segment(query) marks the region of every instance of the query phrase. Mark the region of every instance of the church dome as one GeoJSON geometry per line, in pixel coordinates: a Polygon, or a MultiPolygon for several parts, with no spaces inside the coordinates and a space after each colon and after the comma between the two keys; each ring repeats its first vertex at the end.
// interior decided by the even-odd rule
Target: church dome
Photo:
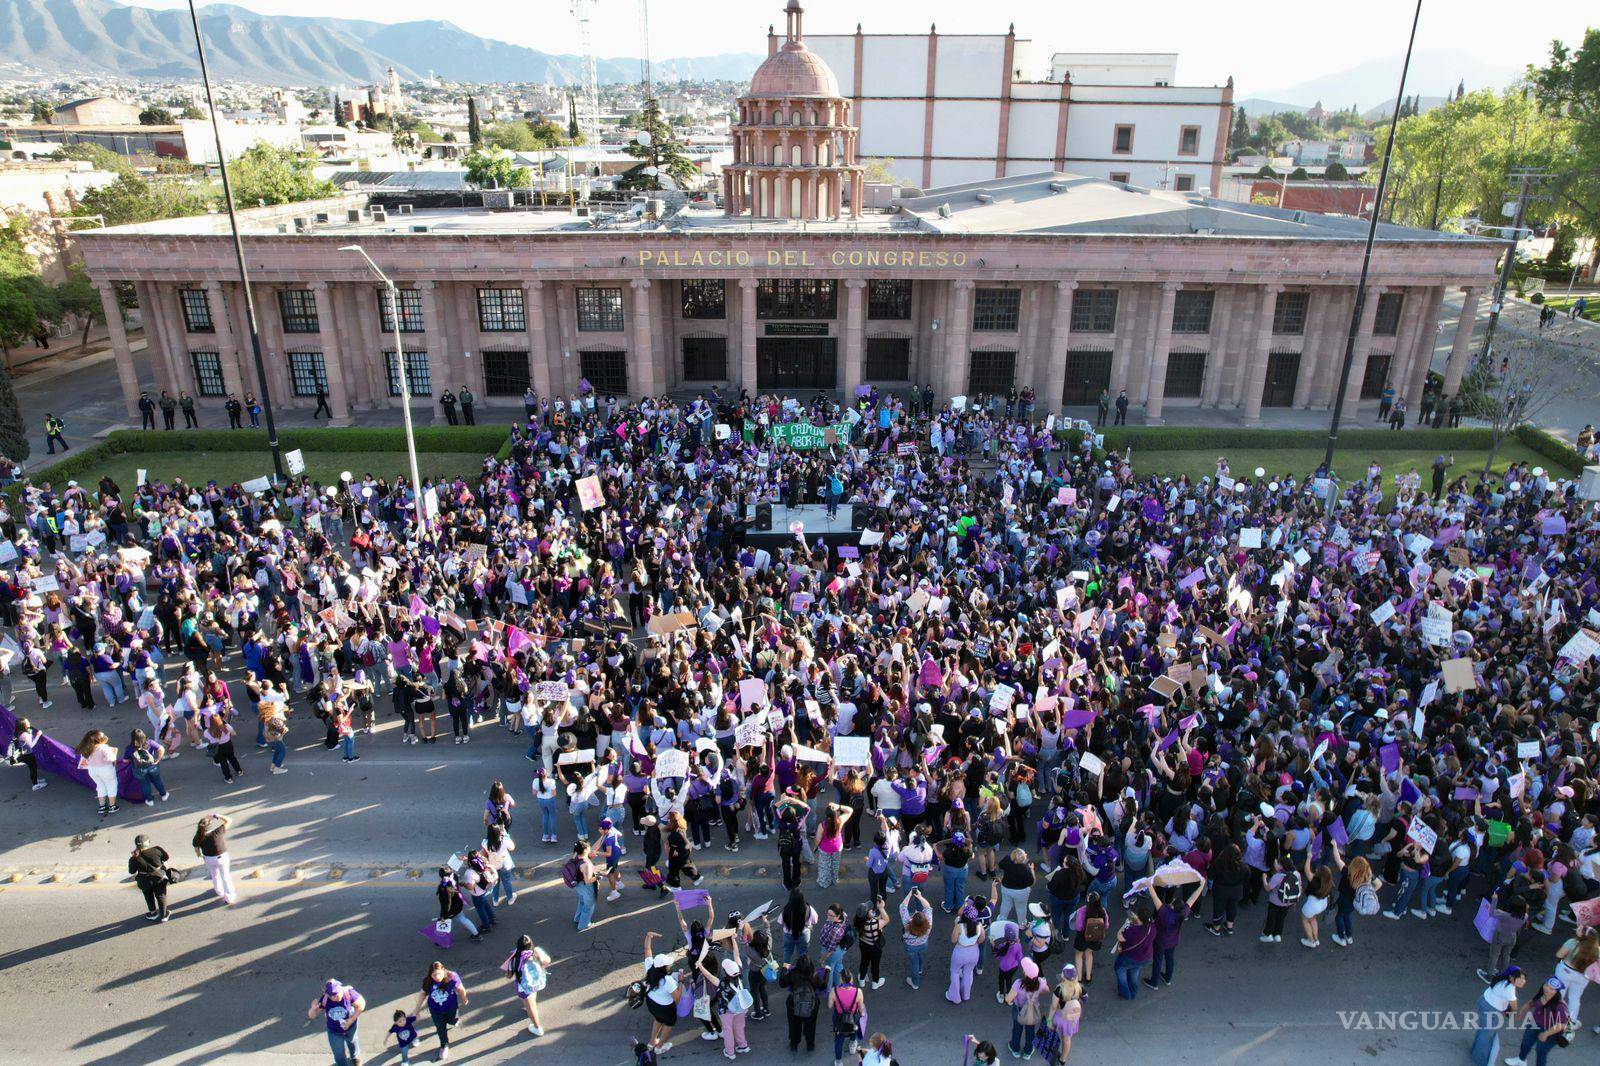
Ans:
{"type": "Polygon", "coordinates": [[[803,44],[790,40],[764,62],[753,75],[748,92],[750,97],[782,97],[815,96],[836,97],[840,95],[837,79],[823,59],[805,48],[803,44]]]}

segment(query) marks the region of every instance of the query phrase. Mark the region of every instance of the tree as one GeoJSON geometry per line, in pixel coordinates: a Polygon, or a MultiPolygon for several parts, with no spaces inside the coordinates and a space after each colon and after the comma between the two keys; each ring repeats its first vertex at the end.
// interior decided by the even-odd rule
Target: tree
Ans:
{"type": "Polygon", "coordinates": [[[182,106],[179,116],[182,120],[203,120],[207,118],[207,114],[191,102],[182,106]]]}
{"type": "Polygon", "coordinates": [[[568,122],[568,134],[570,142],[574,144],[582,143],[582,138],[578,121],[575,97],[569,93],[567,98],[569,115],[568,122]]]}
{"type": "Polygon", "coordinates": [[[135,173],[124,173],[109,185],[91,190],[81,197],[79,215],[101,215],[107,227],[201,214],[206,212],[212,201],[193,183],[177,180],[149,180],[135,173]]]}
{"type": "Polygon", "coordinates": [[[1556,323],[1532,335],[1523,335],[1496,349],[1499,363],[1473,376],[1479,387],[1471,391],[1463,390],[1465,411],[1489,424],[1491,441],[1483,472],[1488,475],[1500,445],[1522,424],[1537,424],[1542,413],[1554,404],[1567,401],[1592,402],[1595,398],[1590,369],[1600,347],[1590,337],[1588,328],[1558,318],[1556,323]]]}
{"type": "Polygon", "coordinates": [[[1228,151],[1235,157],[1244,152],[1250,143],[1250,126],[1244,107],[1236,107],[1234,111],[1234,120],[1231,127],[1228,145],[1228,151]]]}
{"type": "Polygon", "coordinates": [[[1295,181],[1304,181],[1309,180],[1309,174],[1305,168],[1302,166],[1294,169],[1288,176],[1288,180],[1295,181]]]}
{"type": "Polygon", "coordinates": [[[1351,177],[1348,171],[1340,161],[1333,161],[1327,164],[1324,173],[1325,180],[1332,181],[1347,181],[1351,177]]]}
{"type": "Polygon", "coordinates": [[[1528,75],[1535,100],[1544,114],[1561,123],[1566,133],[1568,150],[1552,158],[1547,167],[1553,174],[1545,186],[1565,214],[1577,224],[1586,236],[1600,236],[1600,29],[1589,28],[1576,52],[1559,41],[1552,44],[1548,65],[1529,68],[1528,75]]]}
{"type": "Polygon", "coordinates": [[[1275,178],[1279,177],[1276,171],[1269,165],[1265,164],[1258,169],[1256,176],[1264,178],[1275,178]]]}
{"type": "Polygon", "coordinates": [[[138,118],[140,125],[153,126],[175,124],[172,112],[164,108],[152,107],[140,112],[138,118]]]}
{"type": "Polygon", "coordinates": [[[53,111],[49,104],[42,100],[34,99],[30,105],[30,120],[36,124],[50,124],[53,120],[53,111]]]}
{"type": "Polygon", "coordinates": [[[894,161],[893,157],[875,157],[862,160],[865,182],[898,185],[899,181],[893,173],[894,161]]]}
{"type": "Polygon", "coordinates": [[[102,305],[98,292],[80,267],[74,266],[70,271],[66,281],[56,287],[55,296],[62,316],[75,315],[82,317],[84,325],[79,347],[85,349],[94,323],[104,318],[102,305]]]}
{"type": "Polygon", "coordinates": [[[64,147],[52,153],[50,158],[60,161],[77,161],[88,162],[97,170],[118,174],[136,174],[135,168],[126,158],[102,146],[89,143],[81,143],[64,147]]]}
{"type": "Polygon", "coordinates": [[[316,178],[313,172],[316,156],[308,151],[258,142],[249,148],[232,163],[231,173],[235,202],[242,206],[283,204],[331,196],[337,191],[331,182],[316,178]]]}
{"type": "Polygon", "coordinates": [[[469,95],[467,99],[468,131],[469,145],[474,149],[478,149],[482,143],[482,132],[475,97],[469,95]]]}
{"type": "Polygon", "coordinates": [[[624,152],[641,161],[620,176],[617,183],[619,189],[638,191],[658,190],[671,187],[688,188],[693,182],[698,172],[694,164],[685,157],[675,134],[668,123],[663,122],[657,102],[653,98],[646,101],[641,123],[643,140],[637,138],[624,147],[624,152]]]}
{"type": "Polygon", "coordinates": [[[342,100],[338,95],[334,95],[333,104],[334,117],[336,125],[340,127],[347,127],[348,124],[342,100]]]}
{"type": "Polygon", "coordinates": [[[488,151],[478,150],[472,152],[465,158],[466,174],[469,183],[479,188],[512,188],[529,186],[531,179],[529,168],[516,166],[510,156],[502,149],[495,148],[488,151]]]}

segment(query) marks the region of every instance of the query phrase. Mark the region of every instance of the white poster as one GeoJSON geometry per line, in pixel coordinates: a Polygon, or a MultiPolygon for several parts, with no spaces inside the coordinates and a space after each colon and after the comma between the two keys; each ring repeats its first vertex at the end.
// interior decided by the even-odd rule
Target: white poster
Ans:
{"type": "Polygon", "coordinates": [[[681,778],[687,776],[689,754],[676,748],[657,754],[654,775],[657,780],[675,777],[681,778]]]}
{"type": "Polygon", "coordinates": [[[242,483],[241,488],[248,492],[255,493],[268,491],[271,487],[271,482],[268,477],[262,476],[242,483]]]}
{"type": "Polygon", "coordinates": [[[570,697],[570,688],[564,681],[541,681],[535,685],[532,694],[534,699],[566,702],[570,697]]]}
{"type": "Polygon", "coordinates": [[[1103,773],[1105,766],[1104,762],[1097,756],[1086,751],[1080,757],[1079,763],[1080,769],[1084,774],[1091,775],[1098,777],[1103,773]]]}
{"type": "Polygon", "coordinates": [[[767,684],[762,678],[744,678],[739,681],[739,698],[741,709],[747,715],[756,709],[763,706],[770,706],[767,684]]]}
{"type": "Polygon", "coordinates": [[[1262,529],[1253,527],[1241,529],[1239,535],[1239,546],[1244,549],[1257,549],[1261,547],[1263,533],[1262,529]]]}
{"type": "Polygon", "coordinates": [[[298,476],[304,472],[306,468],[302,450],[294,449],[285,453],[284,458],[289,476],[298,476]]]}
{"type": "Polygon", "coordinates": [[[834,738],[833,751],[834,762],[838,766],[870,766],[871,741],[866,737],[840,736],[834,738]]]}

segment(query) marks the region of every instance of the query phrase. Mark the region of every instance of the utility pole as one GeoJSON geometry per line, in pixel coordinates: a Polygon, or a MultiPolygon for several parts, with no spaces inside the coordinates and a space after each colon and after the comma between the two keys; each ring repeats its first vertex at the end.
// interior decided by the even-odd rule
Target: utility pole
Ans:
{"type": "Polygon", "coordinates": [[[1549,177],[1549,172],[1523,168],[1511,171],[1508,178],[1518,183],[1518,195],[1511,228],[1511,237],[1495,288],[1494,298],[1491,303],[1489,320],[1483,345],[1479,358],[1479,362],[1486,362],[1491,358],[1492,345],[1507,288],[1515,262],[1517,245],[1523,228],[1531,187],[1549,177]]]}

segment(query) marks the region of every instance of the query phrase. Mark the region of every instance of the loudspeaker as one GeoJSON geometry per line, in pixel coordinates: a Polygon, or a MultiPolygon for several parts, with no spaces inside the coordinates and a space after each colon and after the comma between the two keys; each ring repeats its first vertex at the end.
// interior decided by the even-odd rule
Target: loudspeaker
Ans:
{"type": "Polygon", "coordinates": [[[756,532],[771,532],[773,528],[773,511],[771,503],[760,503],[755,506],[755,520],[752,529],[756,532]]]}
{"type": "Polygon", "coordinates": [[[851,509],[851,530],[857,532],[863,531],[870,528],[871,508],[864,505],[853,505],[851,509]]]}

